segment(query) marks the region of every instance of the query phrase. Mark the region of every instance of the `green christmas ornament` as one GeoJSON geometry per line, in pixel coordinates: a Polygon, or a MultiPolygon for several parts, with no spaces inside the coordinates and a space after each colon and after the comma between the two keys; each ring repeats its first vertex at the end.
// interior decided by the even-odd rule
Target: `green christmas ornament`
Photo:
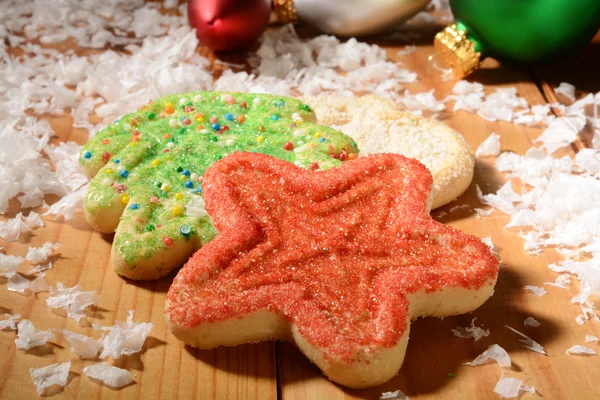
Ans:
{"type": "Polygon", "coordinates": [[[450,0],[450,5],[456,22],[438,33],[434,40],[434,45],[444,61],[460,79],[477,70],[480,62],[483,58],[490,56],[502,61],[531,64],[565,56],[584,46],[600,28],[600,0],[450,0]]]}

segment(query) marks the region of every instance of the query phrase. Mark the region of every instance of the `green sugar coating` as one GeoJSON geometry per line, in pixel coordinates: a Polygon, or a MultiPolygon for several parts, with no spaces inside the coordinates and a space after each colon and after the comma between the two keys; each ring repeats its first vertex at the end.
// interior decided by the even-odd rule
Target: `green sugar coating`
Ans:
{"type": "Polygon", "coordinates": [[[342,160],[355,158],[358,150],[354,141],[349,137],[333,129],[313,123],[315,116],[307,105],[295,99],[263,94],[199,92],[164,97],[143,107],[138,111],[125,116],[97,134],[82,148],[80,162],[88,176],[93,177],[84,200],[84,209],[91,224],[104,231],[116,230],[113,246],[113,265],[119,274],[135,279],[157,279],[179,266],[176,257],[164,256],[165,251],[185,248],[185,259],[215,235],[215,231],[205,211],[202,196],[201,178],[204,171],[219,159],[235,151],[251,151],[268,154],[310,169],[327,169],[339,165],[342,160]],[[191,243],[191,247],[180,247],[180,242],[191,243]]]}

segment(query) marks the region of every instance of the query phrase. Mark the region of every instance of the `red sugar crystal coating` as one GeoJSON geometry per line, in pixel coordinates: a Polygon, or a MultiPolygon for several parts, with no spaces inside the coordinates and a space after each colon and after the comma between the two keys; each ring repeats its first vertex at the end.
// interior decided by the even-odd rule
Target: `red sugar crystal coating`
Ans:
{"type": "Polygon", "coordinates": [[[349,360],[360,346],[394,346],[407,328],[408,299],[404,295],[420,291],[430,292],[448,288],[480,289],[489,279],[496,279],[499,264],[480,240],[432,220],[425,208],[433,179],[427,169],[417,161],[393,154],[373,155],[346,162],[337,168],[324,171],[308,171],[269,156],[252,153],[235,153],[217,162],[204,173],[203,184],[206,206],[220,234],[195,254],[178,274],[168,293],[170,305],[167,313],[172,322],[187,328],[230,318],[238,318],[261,309],[279,313],[296,325],[301,335],[312,344],[327,349],[328,353],[349,360]]]}

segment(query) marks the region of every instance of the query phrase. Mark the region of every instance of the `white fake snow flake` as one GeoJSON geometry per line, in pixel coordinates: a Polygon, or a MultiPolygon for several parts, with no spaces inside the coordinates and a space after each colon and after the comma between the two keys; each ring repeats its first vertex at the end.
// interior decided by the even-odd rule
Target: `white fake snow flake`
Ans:
{"type": "Polygon", "coordinates": [[[100,381],[113,389],[117,389],[125,386],[134,381],[129,371],[111,365],[105,362],[102,362],[83,368],[83,373],[89,377],[100,381]]]}
{"type": "Polygon", "coordinates": [[[475,321],[478,318],[474,318],[471,322],[471,327],[457,327],[456,329],[452,329],[454,336],[461,338],[467,339],[472,338],[477,341],[483,337],[489,336],[489,330],[485,330],[481,328],[474,325],[475,321]]]}
{"type": "Polygon", "coordinates": [[[498,156],[500,152],[500,135],[496,134],[497,133],[492,133],[486,140],[479,145],[476,151],[476,157],[487,156],[498,156]]]}
{"type": "Polygon", "coordinates": [[[95,358],[102,347],[102,340],[95,340],[86,335],[76,334],[66,330],[63,330],[62,332],[65,338],[71,346],[71,351],[77,354],[81,357],[85,359],[91,359],[95,358]]]}
{"type": "Polygon", "coordinates": [[[0,330],[4,330],[4,329],[8,328],[12,330],[16,330],[17,329],[16,322],[17,319],[20,319],[20,314],[11,315],[9,314],[5,314],[6,319],[2,320],[0,320],[0,330]]]}
{"type": "Polygon", "coordinates": [[[40,368],[31,368],[29,371],[37,390],[38,395],[42,395],[46,389],[54,385],[58,385],[62,387],[66,386],[69,372],[71,365],[71,361],[60,364],[54,364],[40,368]]]}
{"type": "Polygon", "coordinates": [[[46,301],[47,306],[51,308],[62,308],[66,310],[68,317],[74,319],[78,324],[83,317],[85,317],[84,311],[87,307],[96,303],[99,301],[99,297],[96,291],[83,292],[80,288],[78,284],[71,288],[68,288],[62,283],[58,281],[56,289],[52,289],[50,292],[50,296],[46,301]]]}
{"type": "Polygon", "coordinates": [[[540,322],[532,317],[529,317],[524,320],[524,326],[538,327],[542,324],[540,322]]]}
{"type": "Polygon", "coordinates": [[[17,338],[15,341],[17,349],[28,350],[31,348],[39,346],[44,344],[51,340],[56,339],[51,329],[43,331],[39,330],[36,330],[32,322],[25,319],[20,321],[17,327],[17,338]]]}
{"type": "Polygon", "coordinates": [[[42,245],[43,246],[38,248],[32,247],[29,248],[25,259],[35,265],[45,263],[52,252],[60,247],[60,243],[55,243],[47,242],[42,245]]]}
{"type": "Polygon", "coordinates": [[[526,335],[509,326],[506,325],[504,326],[525,339],[519,339],[520,342],[523,343],[523,346],[532,351],[542,354],[547,354],[542,346],[526,335]]]}
{"type": "Polygon", "coordinates": [[[502,367],[511,367],[511,360],[508,354],[503,348],[496,344],[493,344],[485,351],[481,354],[474,360],[470,362],[465,363],[465,365],[474,366],[480,365],[486,363],[490,359],[494,360],[502,367]]]}
{"type": "Polygon", "coordinates": [[[153,327],[153,323],[139,323],[133,322],[133,317],[134,311],[130,309],[129,314],[126,322],[117,321],[115,325],[111,327],[106,327],[96,326],[94,327],[108,331],[110,333],[103,338],[103,350],[99,358],[103,359],[109,356],[114,359],[118,359],[122,355],[130,355],[141,351],[143,345],[146,339],[153,327]]]}
{"type": "Polygon", "coordinates": [[[523,287],[526,290],[528,290],[535,294],[536,296],[541,297],[548,293],[543,287],[539,287],[530,285],[527,285],[523,287]]]}
{"type": "Polygon", "coordinates": [[[595,355],[597,354],[593,349],[579,345],[575,345],[566,350],[566,354],[569,355],[580,355],[584,356],[591,355],[595,355]]]}
{"type": "Polygon", "coordinates": [[[42,273],[34,279],[30,280],[19,274],[15,274],[8,279],[7,290],[15,292],[26,295],[29,290],[31,293],[47,292],[51,289],[44,279],[44,273],[42,273]]]}
{"type": "Polygon", "coordinates": [[[6,255],[0,253],[0,276],[3,276],[9,278],[14,275],[17,268],[24,262],[24,258],[16,256],[6,255]]]}
{"type": "Polygon", "coordinates": [[[535,394],[536,390],[533,386],[529,386],[523,385],[523,381],[515,378],[501,376],[500,380],[497,383],[493,390],[496,393],[501,396],[501,398],[518,398],[521,391],[530,393],[531,394],[535,394]]]}
{"type": "Polygon", "coordinates": [[[586,333],[585,341],[586,343],[593,342],[599,343],[599,338],[595,336],[587,334],[586,333]]]}
{"type": "Polygon", "coordinates": [[[576,100],[575,93],[575,87],[572,85],[565,82],[561,82],[558,87],[554,90],[556,94],[561,94],[568,98],[569,100],[573,102],[576,100]]]}
{"type": "Polygon", "coordinates": [[[37,213],[31,212],[25,217],[20,211],[15,217],[6,221],[0,221],[0,237],[7,241],[16,241],[19,237],[21,233],[27,232],[38,227],[44,226],[44,224],[37,213]]]}
{"type": "Polygon", "coordinates": [[[409,397],[399,390],[395,390],[397,391],[389,392],[383,392],[379,398],[379,400],[409,400],[409,397]]]}
{"type": "Polygon", "coordinates": [[[544,282],[544,285],[548,285],[557,287],[562,288],[567,288],[566,284],[570,284],[570,274],[562,274],[557,277],[557,278],[555,282],[544,282]]]}

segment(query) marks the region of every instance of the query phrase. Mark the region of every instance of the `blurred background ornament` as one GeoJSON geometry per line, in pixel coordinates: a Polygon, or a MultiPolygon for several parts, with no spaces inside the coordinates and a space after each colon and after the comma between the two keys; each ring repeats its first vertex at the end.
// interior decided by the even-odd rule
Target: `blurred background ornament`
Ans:
{"type": "Polygon", "coordinates": [[[457,78],[463,78],[478,69],[481,61],[488,56],[496,58],[501,61],[529,64],[537,64],[575,52],[589,42],[600,27],[600,0],[450,0],[450,5],[456,22],[448,26],[436,35],[434,42],[435,49],[457,78]]]}
{"type": "Polygon", "coordinates": [[[274,10],[280,22],[285,23],[299,21],[315,27],[325,33],[340,36],[359,36],[372,34],[380,32],[409,19],[427,6],[430,0],[273,0],[274,10]]]}
{"type": "Polygon", "coordinates": [[[206,46],[216,51],[225,51],[236,50],[249,46],[261,35],[268,25],[271,8],[277,23],[304,23],[314,27],[325,33],[340,36],[358,36],[372,34],[385,30],[405,21],[425,8],[431,0],[272,0],[247,0],[243,1],[229,0],[189,0],[188,5],[188,16],[190,25],[195,28],[199,39],[206,46]]]}
{"type": "Polygon", "coordinates": [[[268,25],[271,11],[271,0],[188,0],[188,17],[190,25],[196,29],[197,36],[202,44],[216,51],[228,51],[241,49],[250,45],[258,39],[268,25]]]}

